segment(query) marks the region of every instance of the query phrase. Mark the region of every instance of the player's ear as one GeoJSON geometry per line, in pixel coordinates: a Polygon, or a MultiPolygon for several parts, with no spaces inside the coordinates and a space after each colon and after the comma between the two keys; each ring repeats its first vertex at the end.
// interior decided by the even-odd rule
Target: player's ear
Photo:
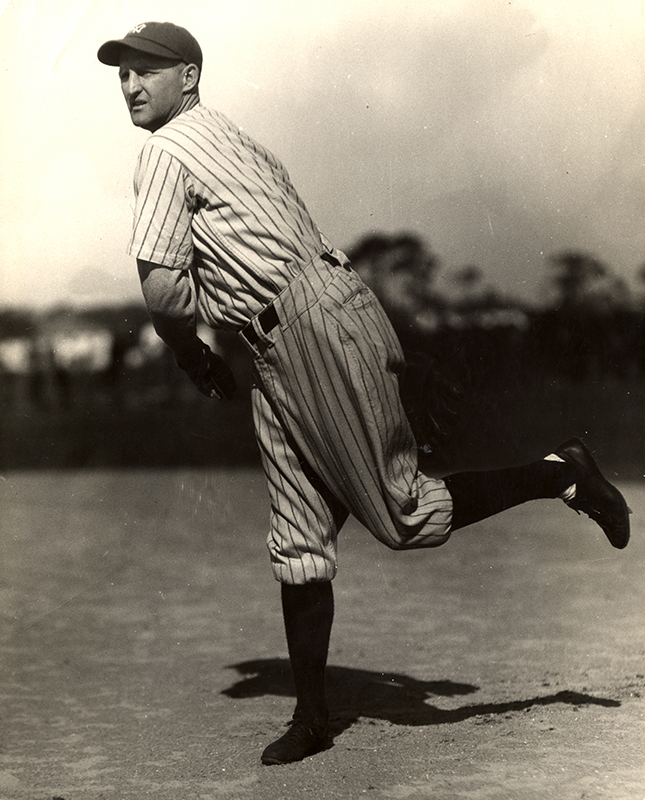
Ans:
{"type": "Polygon", "coordinates": [[[188,64],[184,70],[184,93],[187,94],[195,90],[199,84],[200,71],[198,66],[194,64],[188,64]]]}

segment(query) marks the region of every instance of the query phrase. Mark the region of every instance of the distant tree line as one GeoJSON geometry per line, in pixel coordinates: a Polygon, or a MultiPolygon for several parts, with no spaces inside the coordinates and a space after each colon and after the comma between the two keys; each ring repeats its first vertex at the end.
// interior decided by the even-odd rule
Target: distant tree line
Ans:
{"type": "Polygon", "coordinates": [[[353,265],[379,298],[391,319],[405,350],[433,350],[459,368],[463,376],[472,380],[492,378],[509,369],[531,370],[581,381],[607,376],[626,378],[645,374],[645,264],[638,277],[643,290],[634,292],[608,266],[591,255],[576,251],[564,251],[551,257],[547,300],[540,306],[533,306],[503,294],[486,282],[482,270],[473,264],[457,269],[439,288],[439,261],[419,236],[404,233],[393,235],[376,234],[365,237],[347,252],[353,265]]]}
{"type": "MultiPolygon", "coordinates": [[[[401,233],[392,235],[375,234],[362,237],[347,253],[356,269],[379,298],[392,321],[405,350],[429,350],[442,357],[467,382],[491,381],[503,374],[533,372],[580,382],[610,377],[621,380],[645,375],[645,264],[640,272],[638,289],[632,290],[606,265],[588,253],[567,250],[552,256],[547,299],[539,308],[503,294],[487,282],[481,268],[468,264],[439,281],[440,261],[418,235],[401,233]]],[[[129,393],[165,400],[191,396],[191,390],[173,363],[168,350],[153,333],[143,302],[83,310],[62,307],[42,312],[24,309],[0,309],[0,399],[15,407],[30,403],[35,406],[64,407],[92,396],[125,403],[129,393]]],[[[249,367],[244,349],[236,336],[216,335],[202,328],[202,335],[243,373],[249,367]]]]}

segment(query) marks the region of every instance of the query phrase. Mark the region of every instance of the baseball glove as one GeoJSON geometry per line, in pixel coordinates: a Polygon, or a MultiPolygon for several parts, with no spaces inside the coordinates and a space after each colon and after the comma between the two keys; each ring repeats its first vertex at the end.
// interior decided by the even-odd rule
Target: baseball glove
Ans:
{"type": "Polygon", "coordinates": [[[221,400],[225,398],[230,399],[234,396],[237,388],[236,382],[233,372],[219,355],[212,352],[208,346],[200,340],[201,349],[196,358],[189,363],[178,363],[202,394],[209,398],[221,400]]]}
{"type": "Polygon", "coordinates": [[[419,449],[429,454],[449,442],[459,417],[460,406],[464,396],[464,389],[455,377],[431,355],[421,352],[407,352],[406,357],[406,364],[400,383],[401,398],[419,449]]]}

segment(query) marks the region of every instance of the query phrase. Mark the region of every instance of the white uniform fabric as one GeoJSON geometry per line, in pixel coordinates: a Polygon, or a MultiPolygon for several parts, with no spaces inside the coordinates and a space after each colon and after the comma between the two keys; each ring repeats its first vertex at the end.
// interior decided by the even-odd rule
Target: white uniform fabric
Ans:
{"type": "Polygon", "coordinates": [[[198,289],[198,307],[205,321],[215,328],[239,330],[283,289],[324,245],[321,235],[293,186],[286,169],[275,156],[248,136],[222,114],[199,105],[175,118],[148,138],[139,156],[134,179],[136,200],[134,226],[128,253],[140,259],[168,267],[191,271],[198,289]]]}
{"type": "Polygon", "coordinates": [[[337,534],[350,512],[377,538],[393,550],[439,546],[449,539],[453,503],[444,481],[432,479],[418,471],[417,448],[399,397],[397,375],[403,366],[403,356],[398,340],[378,300],[352,269],[331,266],[318,257],[272,303],[281,323],[266,335],[255,325],[260,341],[250,348],[254,359],[253,409],[256,432],[271,496],[272,514],[268,543],[274,575],[281,582],[293,584],[332,580],[337,570],[337,534]]]}
{"type": "Polygon", "coordinates": [[[343,264],[348,259],[325,243],[279,160],[220,114],[200,105],[174,119],[149,137],[139,158],[135,179],[136,204],[130,254],[140,259],[191,274],[199,312],[212,327],[241,331],[250,321],[260,340],[251,346],[254,362],[253,410],[256,432],[271,499],[271,521],[268,543],[275,579],[292,584],[331,580],[337,572],[336,535],[351,512],[381,541],[394,549],[440,546],[449,537],[453,503],[445,484],[419,472],[415,442],[399,398],[397,375],[404,365],[400,344],[379,302],[351,268],[330,265],[319,255],[333,252],[343,264]],[[258,322],[258,314],[272,303],[281,323],[265,335],[258,322]]]}

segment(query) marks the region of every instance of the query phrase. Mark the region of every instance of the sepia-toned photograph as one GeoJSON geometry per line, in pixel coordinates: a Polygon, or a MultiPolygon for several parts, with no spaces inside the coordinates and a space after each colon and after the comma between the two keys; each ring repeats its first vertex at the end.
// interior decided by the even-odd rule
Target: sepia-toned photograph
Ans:
{"type": "Polygon", "coordinates": [[[642,0],[403,0],[196,0],[188,5],[162,0],[0,0],[0,83],[5,101],[0,149],[0,798],[4,800],[641,800],[645,799],[645,11],[642,0]]]}

